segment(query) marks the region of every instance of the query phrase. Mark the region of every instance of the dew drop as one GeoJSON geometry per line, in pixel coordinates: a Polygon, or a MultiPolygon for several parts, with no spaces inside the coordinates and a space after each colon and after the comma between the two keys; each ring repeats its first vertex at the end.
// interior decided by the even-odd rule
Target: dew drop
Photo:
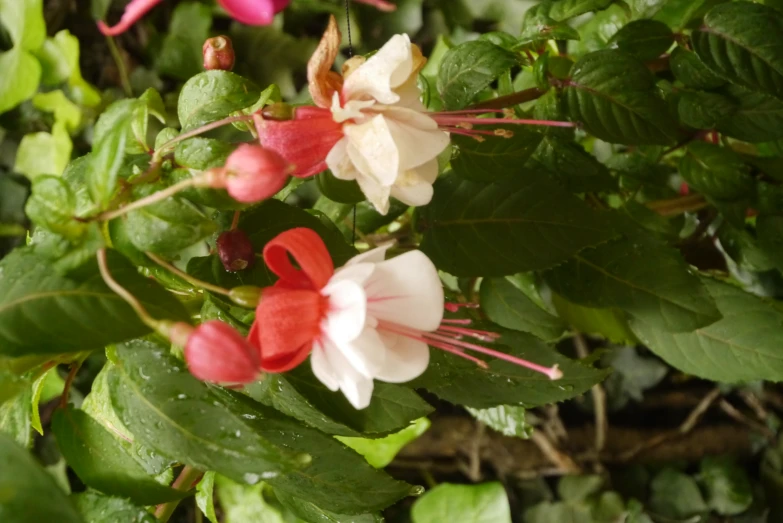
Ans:
{"type": "Polygon", "coordinates": [[[245,481],[245,482],[251,485],[255,485],[256,484],[260,481],[261,477],[257,474],[253,473],[246,473],[242,476],[245,481]]]}
{"type": "Polygon", "coordinates": [[[418,485],[416,485],[411,488],[409,492],[409,495],[414,496],[418,496],[422,495],[425,491],[425,487],[418,485]]]}

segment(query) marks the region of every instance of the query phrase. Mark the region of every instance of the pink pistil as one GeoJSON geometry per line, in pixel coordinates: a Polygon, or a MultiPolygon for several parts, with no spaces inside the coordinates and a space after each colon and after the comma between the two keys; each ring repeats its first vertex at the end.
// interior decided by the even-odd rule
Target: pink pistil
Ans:
{"type": "Polygon", "coordinates": [[[441,320],[443,324],[467,325],[471,324],[473,320],[467,319],[445,319],[445,318],[441,320]]]}
{"type": "Polygon", "coordinates": [[[438,124],[447,126],[451,125],[466,124],[480,125],[491,124],[522,125],[531,125],[557,127],[567,127],[572,128],[577,126],[574,123],[565,121],[555,121],[528,119],[483,118],[458,116],[435,115],[433,118],[438,124]]]}
{"type": "Polygon", "coordinates": [[[447,332],[468,336],[484,341],[491,342],[497,340],[501,336],[498,334],[493,332],[481,330],[464,328],[445,325],[441,325],[437,332],[444,335],[447,332]]]}
{"type": "Polygon", "coordinates": [[[474,309],[479,308],[479,304],[475,303],[463,303],[451,302],[447,302],[443,305],[445,309],[450,312],[457,312],[461,308],[467,308],[474,309]]]}

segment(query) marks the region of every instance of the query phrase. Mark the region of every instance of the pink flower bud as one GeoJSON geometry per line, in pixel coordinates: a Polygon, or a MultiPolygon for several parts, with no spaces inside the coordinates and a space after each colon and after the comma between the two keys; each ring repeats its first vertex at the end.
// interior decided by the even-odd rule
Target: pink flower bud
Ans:
{"type": "Polygon", "coordinates": [[[231,272],[236,272],[252,266],[255,260],[255,255],[252,244],[246,233],[238,229],[234,229],[220,234],[217,240],[218,255],[226,271],[231,272]]]}
{"type": "Polygon", "coordinates": [[[204,44],[202,49],[203,53],[203,65],[205,70],[222,70],[229,71],[233,69],[235,61],[235,55],[232,43],[229,37],[225,36],[218,36],[216,37],[207,39],[204,44]]]}
{"type": "Polygon", "coordinates": [[[251,144],[242,144],[228,157],[224,169],[228,176],[225,181],[225,187],[229,194],[239,202],[248,203],[256,203],[274,195],[284,186],[291,168],[290,164],[277,153],[259,145],[251,144]]]}
{"type": "Polygon", "coordinates": [[[256,380],[259,374],[258,356],[255,350],[234,328],[223,322],[216,320],[211,320],[196,327],[189,337],[185,346],[184,355],[190,371],[198,379],[211,382],[230,384],[245,384],[256,380]]]}

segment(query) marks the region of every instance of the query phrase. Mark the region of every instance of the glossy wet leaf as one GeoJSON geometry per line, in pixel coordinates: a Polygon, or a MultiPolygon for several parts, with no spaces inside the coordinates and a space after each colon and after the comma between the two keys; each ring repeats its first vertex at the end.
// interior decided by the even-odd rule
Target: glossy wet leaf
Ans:
{"type": "Polygon", "coordinates": [[[689,144],[680,162],[679,170],[684,179],[697,191],[718,200],[727,201],[736,201],[749,195],[753,189],[753,182],[748,168],[737,154],[727,148],[704,142],[694,142],[689,144]]]}
{"type": "Polygon", "coordinates": [[[135,505],[128,500],[117,497],[106,496],[90,490],[71,496],[71,499],[84,519],[85,523],[105,523],[111,521],[120,523],[157,523],[157,519],[143,507],[135,505]]]}
{"type": "Polygon", "coordinates": [[[532,433],[534,427],[526,421],[526,408],[513,405],[500,405],[496,407],[482,409],[478,409],[467,407],[467,409],[476,420],[486,425],[492,429],[504,435],[528,439],[532,433]]]}
{"type": "Polygon", "coordinates": [[[652,60],[657,58],[669,49],[674,42],[674,34],[666,24],[653,20],[636,20],[624,26],[612,37],[611,42],[621,50],[643,61],[652,60]]]}
{"type": "Polygon", "coordinates": [[[506,328],[530,333],[546,341],[552,341],[558,339],[566,329],[565,323],[559,318],[551,314],[536,304],[510,281],[504,278],[486,278],[482,280],[480,291],[480,301],[482,309],[490,320],[506,328]]]}
{"type": "Polygon", "coordinates": [[[228,116],[233,112],[246,108],[256,102],[260,96],[261,90],[253,83],[231,72],[219,70],[213,70],[198,74],[187,81],[180,92],[178,106],[178,115],[183,132],[228,116]]]}
{"type": "Polygon", "coordinates": [[[476,485],[440,484],[416,501],[411,510],[412,523],[437,523],[447,521],[459,521],[463,523],[511,523],[511,513],[506,492],[502,484],[497,482],[476,485]]]}

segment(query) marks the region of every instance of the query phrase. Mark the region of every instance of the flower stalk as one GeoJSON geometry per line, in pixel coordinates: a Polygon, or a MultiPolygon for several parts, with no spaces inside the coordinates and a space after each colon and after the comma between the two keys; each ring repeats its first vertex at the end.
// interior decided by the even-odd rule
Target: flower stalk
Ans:
{"type": "Polygon", "coordinates": [[[181,270],[172,264],[168,262],[151,252],[145,252],[145,255],[156,263],[189,283],[208,291],[227,296],[231,294],[229,290],[222,287],[205,282],[194,277],[181,270]]]}

